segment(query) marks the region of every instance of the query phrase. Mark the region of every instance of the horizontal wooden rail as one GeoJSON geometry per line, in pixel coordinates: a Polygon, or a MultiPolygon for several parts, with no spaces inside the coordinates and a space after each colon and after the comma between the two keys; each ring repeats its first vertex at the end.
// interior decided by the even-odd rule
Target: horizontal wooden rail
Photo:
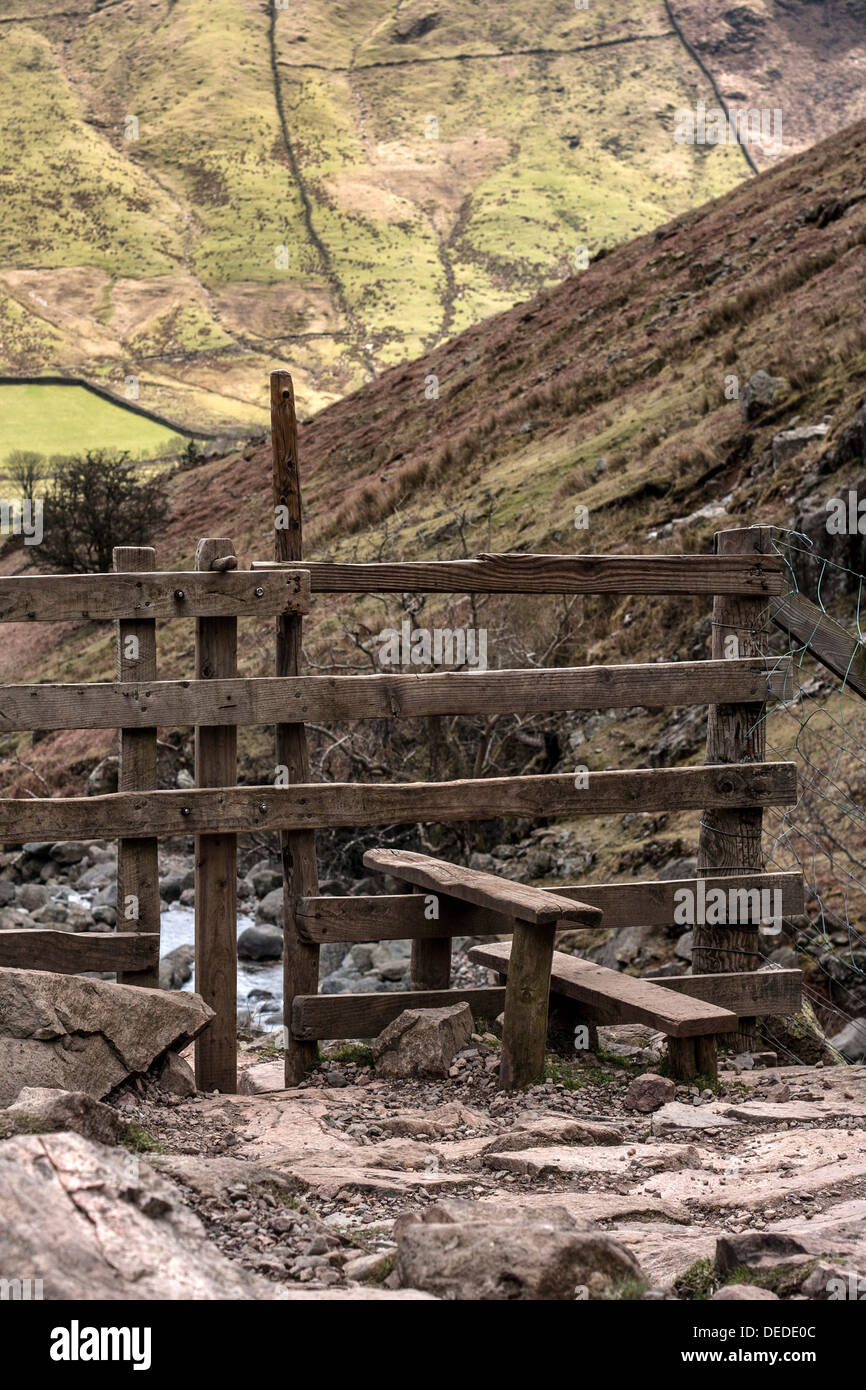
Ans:
{"type": "Polygon", "coordinates": [[[103,932],[66,932],[50,929],[0,930],[0,966],[42,970],[63,973],[77,973],[83,971],[143,971],[158,965],[160,941],[159,933],[103,932]]]}
{"type": "Polygon", "coordinates": [[[836,676],[862,697],[866,699],[866,646],[853,634],[801,594],[794,593],[771,605],[770,612],[773,622],[797,642],[804,646],[836,676]]]}
{"type": "Polygon", "coordinates": [[[295,567],[264,575],[247,572],[199,572],[195,571],[22,576],[0,577],[0,622],[33,621],[164,619],[183,617],[245,617],[268,618],[287,613],[308,612],[311,604],[308,571],[295,567]]]}
{"type": "Polygon", "coordinates": [[[680,993],[711,1002],[745,1017],[766,1016],[791,1016],[802,1007],[802,972],[797,969],[772,969],[733,973],[657,978],[652,978],[652,982],[680,993]]]}
{"type": "MultiPolygon", "coordinates": [[[[758,596],[782,593],[784,585],[782,560],[777,556],[735,556],[675,555],[641,556],[601,555],[489,554],[471,560],[389,563],[357,563],[304,562],[311,575],[312,593],[426,592],[670,594],[738,594],[758,596]]],[[[274,568],[274,562],[253,561],[252,570],[259,572],[274,568]]]]}
{"type": "Polygon", "coordinates": [[[474,1015],[487,1019],[496,1018],[504,1009],[506,988],[494,986],[430,991],[406,991],[368,994],[296,996],[291,1006],[291,1034],[300,1039],[369,1038],[375,1036],[407,1008],[442,1008],[465,1002],[469,1004],[474,1015]]]}
{"type": "MultiPolygon", "coordinates": [[[[424,898],[416,894],[302,898],[295,907],[300,933],[311,942],[362,942],[399,939],[425,939],[444,935],[477,936],[506,934],[510,929],[508,919],[501,914],[451,899],[441,903],[439,920],[429,920],[425,915],[424,898]]],[[[603,911],[603,928],[621,929],[634,926],[666,926],[676,922],[677,894],[683,890],[698,893],[698,880],[655,880],[593,885],[556,886],[551,890],[561,897],[573,897],[603,911]]],[[[723,892],[765,891],[781,893],[781,914],[787,918],[804,912],[804,895],[802,874],[786,873],[703,879],[704,893],[720,888],[723,892]]],[[[761,911],[751,914],[752,899],[744,920],[758,922],[761,911]]]]}
{"type": "Polygon", "coordinates": [[[666,810],[791,805],[797,796],[797,764],[772,762],[719,766],[591,772],[577,789],[572,773],[431,783],[379,784],[333,783],[158,791],[69,798],[0,799],[0,840],[12,844],[31,840],[163,836],[206,832],[241,833],[281,829],[318,829],[423,822],[452,822],[512,816],[538,817],[596,815],[666,810]]]}
{"type": "Polygon", "coordinates": [[[572,668],[347,676],[317,676],[104,683],[13,685],[0,687],[0,730],[178,727],[182,726],[247,725],[460,714],[536,713],[638,706],[648,707],[765,701],[770,694],[783,699],[790,687],[790,662],[768,665],[754,659],[572,668]]]}
{"type": "Polygon", "coordinates": [[[437,894],[442,894],[504,915],[509,918],[537,925],[555,924],[557,920],[588,927],[600,927],[602,915],[598,909],[556,893],[548,892],[483,871],[468,868],[426,855],[408,851],[373,850],[364,853],[363,865],[437,894]]]}
{"type": "MultiPolygon", "coordinates": [[[[640,979],[609,970],[583,958],[554,951],[550,990],[581,1003],[581,1016],[591,1023],[627,1022],[651,1023],[659,990],[683,996],[708,1006],[705,1012],[662,1014],[672,1021],[689,1019],[678,1033],[660,1023],[654,1024],[672,1036],[692,1036],[702,1033],[733,1031],[730,1021],[718,1025],[713,1009],[740,1016],[791,1015],[801,1006],[802,972],[798,970],[774,970],[675,977],[644,977],[640,979]],[[693,1023],[699,1015],[708,1025],[696,1028],[693,1023]],[[618,1004],[628,1009],[628,1016],[618,1014],[618,1004]]],[[[468,953],[471,960],[507,976],[511,952],[510,941],[474,946],[468,953]]]]}

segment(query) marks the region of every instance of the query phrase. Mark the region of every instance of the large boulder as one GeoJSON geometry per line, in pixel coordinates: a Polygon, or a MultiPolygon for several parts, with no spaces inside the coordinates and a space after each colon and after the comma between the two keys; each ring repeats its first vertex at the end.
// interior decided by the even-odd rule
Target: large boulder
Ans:
{"type": "Polygon", "coordinates": [[[397,1220],[395,1231],[397,1246],[395,1268],[400,1284],[443,1297],[464,1301],[547,1300],[572,1301],[576,1298],[604,1297],[623,1285],[640,1285],[648,1282],[633,1255],[608,1234],[575,1219],[552,1199],[549,1207],[529,1213],[519,1204],[505,1201],[495,1206],[447,1200],[397,1220]]]}
{"type": "Polygon", "coordinates": [[[406,1009],[373,1041],[373,1053],[377,1073],[388,1078],[446,1078],[457,1052],[469,1046],[473,1029],[471,1008],[464,1002],[436,1009],[406,1009]]]}
{"type": "Polygon", "coordinates": [[[209,1024],[214,1012],[195,994],[146,989],[71,975],[3,967],[0,971],[0,1105],[8,1105],[25,1085],[79,1091],[101,1099],[129,1076],[145,1072],[169,1048],[179,1052],[209,1024]]]}
{"type": "Polygon", "coordinates": [[[24,1271],[29,1279],[41,1281],[43,1298],[50,1300],[239,1300],[285,1298],[285,1290],[229,1262],[207,1238],[199,1219],[180,1202],[176,1188],[133,1154],[96,1144],[75,1133],[13,1137],[0,1146],[0,1208],[4,1212],[0,1233],[0,1268],[5,1272],[24,1271]]]}

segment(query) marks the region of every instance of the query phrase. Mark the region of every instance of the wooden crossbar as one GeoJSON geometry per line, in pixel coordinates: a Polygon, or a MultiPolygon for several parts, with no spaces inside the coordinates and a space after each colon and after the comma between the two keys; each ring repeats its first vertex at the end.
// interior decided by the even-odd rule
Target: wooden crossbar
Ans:
{"type": "Polygon", "coordinates": [[[783,699],[790,685],[789,662],[769,663],[748,659],[485,672],[363,675],[346,677],[312,676],[232,679],[15,685],[0,687],[0,730],[176,727],[188,725],[246,725],[459,714],[536,713],[638,706],[650,707],[762,701],[770,695],[783,699]]]}
{"type": "MultiPolygon", "coordinates": [[[[320,562],[305,564],[311,574],[312,593],[427,592],[545,593],[692,594],[704,595],[723,594],[773,595],[783,593],[783,565],[779,556],[733,557],[686,555],[631,556],[488,554],[473,560],[361,564],[320,562]]],[[[273,568],[273,561],[254,561],[252,567],[256,573],[273,568]]]]}
{"type": "MultiPolygon", "coordinates": [[[[577,1001],[591,1011],[591,1021],[603,1023],[636,1023],[645,1024],[674,1037],[690,1037],[733,1031],[737,1028],[737,1014],[717,1004],[664,988],[662,982],[636,978],[580,958],[554,951],[551,975],[551,989],[577,1001]]],[[[472,960],[507,976],[511,962],[512,942],[500,942],[471,948],[468,954],[472,960]]]]}
{"type": "Polygon", "coordinates": [[[448,1007],[464,1002],[469,1004],[474,1015],[487,1019],[495,1019],[504,1009],[506,989],[502,987],[487,987],[342,995],[297,995],[291,1004],[291,1032],[296,1038],[309,1041],[321,1039],[374,1037],[406,1009],[448,1007]]]}
{"type": "Polygon", "coordinates": [[[264,575],[238,571],[197,573],[192,571],[18,576],[0,577],[0,622],[88,620],[101,621],[195,617],[272,617],[282,614],[308,612],[310,607],[309,575],[305,570],[295,566],[264,575]]]}
{"type": "Polygon", "coordinates": [[[447,861],[409,851],[371,850],[363,855],[364,866],[389,874],[403,881],[504,915],[509,918],[541,926],[562,921],[595,928],[601,924],[602,914],[598,909],[551,891],[547,892],[489,873],[452,864],[447,861]]]}
{"type": "MultiPolygon", "coordinates": [[[[423,898],[413,894],[318,897],[300,899],[295,908],[301,935],[314,942],[365,942],[382,940],[435,938],[444,934],[466,936],[500,935],[509,931],[508,918],[501,913],[451,898],[441,904],[438,921],[428,919],[423,898]]],[[[557,897],[575,898],[604,912],[604,929],[621,929],[633,926],[667,926],[675,921],[683,890],[696,895],[700,891],[697,879],[636,881],[607,884],[559,885],[541,892],[554,892],[557,897]]],[[[785,918],[802,914],[804,907],[803,875],[795,872],[702,879],[704,893],[720,890],[740,894],[780,893],[780,911],[785,918]]],[[[744,902],[743,922],[758,924],[762,909],[750,895],[744,902]]],[[[771,900],[774,910],[778,902],[774,895],[771,900]]]]}
{"type": "Polygon", "coordinates": [[[770,762],[710,767],[591,772],[579,788],[571,774],[401,784],[301,783],[287,787],[235,786],[212,789],[170,790],[66,798],[0,799],[0,840],[12,844],[36,839],[109,838],[214,832],[241,833],[278,829],[318,829],[420,822],[449,822],[513,816],[550,817],[726,807],[790,805],[796,800],[797,764],[770,762]]]}
{"type": "Polygon", "coordinates": [[[51,929],[32,929],[0,930],[0,966],[42,970],[63,973],[94,971],[142,972],[158,968],[160,940],[160,933],[108,932],[67,932],[51,929]]]}

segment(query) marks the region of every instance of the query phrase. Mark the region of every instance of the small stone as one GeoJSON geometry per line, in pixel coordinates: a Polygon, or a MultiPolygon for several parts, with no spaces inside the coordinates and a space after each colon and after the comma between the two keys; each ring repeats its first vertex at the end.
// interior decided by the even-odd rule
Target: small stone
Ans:
{"type": "Polygon", "coordinates": [[[641,1113],[649,1113],[674,1100],[676,1095],[676,1086],[672,1080],[654,1073],[646,1073],[633,1079],[626,1091],[623,1099],[626,1107],[641,1113]]]}

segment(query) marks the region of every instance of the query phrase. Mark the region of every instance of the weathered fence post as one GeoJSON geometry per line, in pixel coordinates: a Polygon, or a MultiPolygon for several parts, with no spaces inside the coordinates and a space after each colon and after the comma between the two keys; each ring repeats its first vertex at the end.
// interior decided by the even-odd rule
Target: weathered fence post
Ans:
{"type": "MultiPolygon", "coordinates": [[[[450,936],[419,938],[412,939],[411,950],[409,988],[413,990],[445,990],[450,988],[452,956],[452,942],[450,936]]],[[[414,892],[436,897],[437,910],[441,910],[441,902],[437,895],[425,894],[425,890],[416,886],[414,892]]]]}
{"type": "MultiPolygon", "coordinates": [[[[297,830],[280,833],[283,885],[283,941],[285,1080],[287,1088],[299,1084],[317,1059],[318,1043],[293,1037],[291,1027],[292,999],[297,995],[318,993],[319,947],[301,942],[295,917],[295,900],[319,894],[315,831],[297,830]]],[[[298,457],[297,424],[292,379],[287,371],[274,371],[270,376],[275,554],[276,562],[302,561],[302,512],[298,457]]],[[[279,723],[274,730],[277,768],[285,768],[288,784],[303,783],[310,781],[309,753],[304,723],[279,723]]],[[[276,619],[276,677],[300,675],[303,625],[301,615],[283,615],[276,619]]]]}
{"type": "MultiPolygon", "coordinates": [[[[217,1015],[195,1044],[196,1079],[199,1089],[233,1094],[237,1088],[237,840],[235,834],[200,834],[195,837],[195,988],[217,1015]]],[[[195,766],[197,787],[225,787],[237,781],[237,731],[235,726],[195,726],[195,766]]],[[[236,617],[196,618],[196,679],[205,680],[232,677],[237,675],[237,621],[236,617]]],[[[230,539],[200,539],[195,555],[196,570],[226,570],[228,557],[233,557],[234,548],[230,539]]]]}
{"type": "Polygon", "coordinates": [[[556,925],[530,924],[514,919],[512,947],[507,981],[499,1085],[501,1089],[512,1090],[538,1083],[542,1078],[547,1037],[550,982],[556,930],[556,925]]]}
{"type": "MultiPolygon", "coordinates": [[[[756,808],[704,810],[701,823],[697,873],[724,876],[762,871],[762,808],[756,808]]],[[[713,603],[712,658],[716,660],[767,655],[768,598],[717,594],[713,603]]],[[[766,752],[765,705],[752,703],[711,705],[709,712],[706,763],[763,762],[766,752]]],[[[759,969],[758,924],[743,923],[713,926],[695,922],[692,963],[694,974],[751,971],[759,969]]],[[[771,528],[758,526],[717,532],[714,549],[719,556],[761,555],[772,553],[771,528]]],[[[739,1031],[724,1038],[739,1051],[753,1049],[757,1039],[756,1020],[743,1018],[739,1031]]],[[[710,1038],[702,1044],[700,1070],[708,1070],[710,1038]]]]}
{"type": "MultiPolygon", "coordinates": [[[[117,862],[117,930],[160,934],[160,906],[158,876],[158,839],[149,838],[119,840],[117,862]]],[[[157,679],[155,620],[143,618],[117,621],[117,677],[119,681],[149,682],[157,679]]],[[[157,783],[157,729],[122,729],[119,733],[119,792],[155,790],[157,783]]],[[[155,550],[150,547],[122,546],[113,549],[113,567],[116,572],[140,573],[155,570],[155,550]]],[[[159,988],[158,961],[149,969],[137,971],[117,971],[117,982],[147,987],[159,988]]]]}

